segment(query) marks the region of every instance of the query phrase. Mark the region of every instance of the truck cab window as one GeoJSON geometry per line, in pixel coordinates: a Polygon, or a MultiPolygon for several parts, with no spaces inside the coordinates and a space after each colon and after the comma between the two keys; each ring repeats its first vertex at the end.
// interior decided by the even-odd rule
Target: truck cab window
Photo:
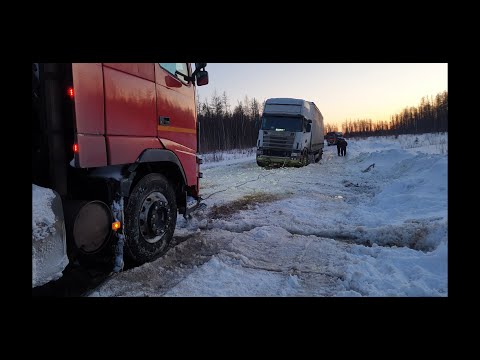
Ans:
{"type": "Polygon", "coordinates": [[[294,131],[295,132],[299,131],[303,131],[303,122],[302,118],[297,117],[281,116],[264,116],[262,119],[262,130],[290,131],[294,131]]]}
{"type": "Polygon", "coordinates": [[[189,82],[185,80],[183,76],[178,74],[179,73],[189,76],[188,67],[186,63],[159,63],[160,66],[174,76],[185,84],[189,82]]]}

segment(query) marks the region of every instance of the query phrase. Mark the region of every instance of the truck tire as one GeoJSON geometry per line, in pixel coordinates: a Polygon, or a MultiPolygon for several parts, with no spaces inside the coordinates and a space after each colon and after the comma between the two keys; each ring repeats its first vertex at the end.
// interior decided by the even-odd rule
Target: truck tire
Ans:
{"type": "Polygon", "coordinates": [[[138,265],[152,261],[165,253],[172,238],[175,229],[177,214],[177,208],[175,194],[169,182],[163,175],[157,174],[148,174],[139,181],[131,193],[125,211],[125,227],[126,239],[125,250],[126,260],[138,265]]]}

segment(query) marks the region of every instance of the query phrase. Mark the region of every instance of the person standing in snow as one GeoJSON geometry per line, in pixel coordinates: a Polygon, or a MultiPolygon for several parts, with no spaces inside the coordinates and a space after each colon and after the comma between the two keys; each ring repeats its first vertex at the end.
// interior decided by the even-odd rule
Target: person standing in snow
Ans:
{"type": "Polygon", "coordinates": [[[337,143],[336,141],[337,149],[338,156],[340,156],[341,152],[341,142],[342,138],[338,137],[340,138],[337,138],[337,143]]]}
{"type": "Polygon", "coordinates": [[[346,148],[348,144],[346,140],[344,138],[340,138],[337,143],[337,148],[341,149],[340,150],[340,156],[346,156],[346,148]]]}

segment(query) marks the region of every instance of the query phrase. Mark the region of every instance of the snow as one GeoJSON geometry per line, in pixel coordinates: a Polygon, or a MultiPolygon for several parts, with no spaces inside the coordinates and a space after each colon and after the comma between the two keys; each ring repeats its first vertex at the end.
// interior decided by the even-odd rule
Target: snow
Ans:
{"type": "Polygon", "coordinates": [[[202,164],[201,192],[207,207],[196,212],[189,222],[179,217],[172,247],[164,256],[151,263],[120,273],[95,290],[91,296],[410,296],[448,296],[448,134],[426,134],[417,136],[381,137],[348,140],[347,157],[338,157],[336,147],[325,147],[324,156],[320,163],[301,168],[262,169],[256,165],[254,152],[222,154],[223,160],[202,164]]]}
{"type": "Polygon", "coordinates": [[[271,294],[286,294],[294,291],[295,284],[292,287],[292,282],[280,275],[267,271],[246,268],[241,266],[236,266],[232,264],[228,265],[214,256],[211,260],[201,267],[201,269],[188,277],[176,287],[166,294],[166,296],[265,296],[271,294]]]}
{"type": "Polygon", "coordinates": [[[256,148],[248,148],[250,149],[234,150],[222,152],[215,152],[203,154],[200,156],[204,162],[201,166],[201,172],[205,169],[209,169],[213,167],[233,165],[236,164],[243,163],[246,161],[254,161],[256,157],[256,148]]]}
{"type": "Polygon", "coordinates": [[[55,233],[55,216],[51,207],[52,201],[55,195],[51,189],[40,187],[32,183],[32,241],[40,241],[50,234],[55,233]]]}
{"type": "Polygon", "coordinates": [[[346,272],[345,286],[351,291],[356,291],[359,295],[378,296],[444,296],[448,294],[447,272],[448,254],[446,238],[433,252],[425,253],[407,248],[385,248],[375,244],[371,248],[356,246],[351,249],[351,263],[347,265],[346,272]]]}
{"type": "Polygon", "coordinates": [[[50,281],[60,278],[64,269],[68,264],[68,258],[66,252],[66,246],[65,231],[62,206],[60,197],[50,189],[45,188],[32,184],[32,287],[40,286],[45,284],[50,281]]]}

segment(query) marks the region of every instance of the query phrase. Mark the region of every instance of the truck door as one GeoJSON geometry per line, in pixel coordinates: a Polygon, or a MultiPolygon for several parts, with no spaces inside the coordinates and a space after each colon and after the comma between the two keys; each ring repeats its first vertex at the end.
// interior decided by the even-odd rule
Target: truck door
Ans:
{"type": "Polygon", "coordinates": [[[160,144],[157,137],[156,120],[156,98],[154,70],[154,63],[104,63],[103,70],[105,101],[105,127],[109,158],[109,165],[130,163],[134,162],[144,149],[151,148],[159,148],[160,144]]]}
{"type": "Polygon", "coordinates": [[[155,63],[155,75],[157,102],[157,133],[159,138],[166,147],[175,152],[184,167],[187,178],[188,185],[193,185],[197,183],[196,164],[197,136],[196,131],[197,126],[195,112],[195,88],[191,81],[186,80],[181,74],[191,76],[191,68],[189,64],[185,63],[155,63]]]}

